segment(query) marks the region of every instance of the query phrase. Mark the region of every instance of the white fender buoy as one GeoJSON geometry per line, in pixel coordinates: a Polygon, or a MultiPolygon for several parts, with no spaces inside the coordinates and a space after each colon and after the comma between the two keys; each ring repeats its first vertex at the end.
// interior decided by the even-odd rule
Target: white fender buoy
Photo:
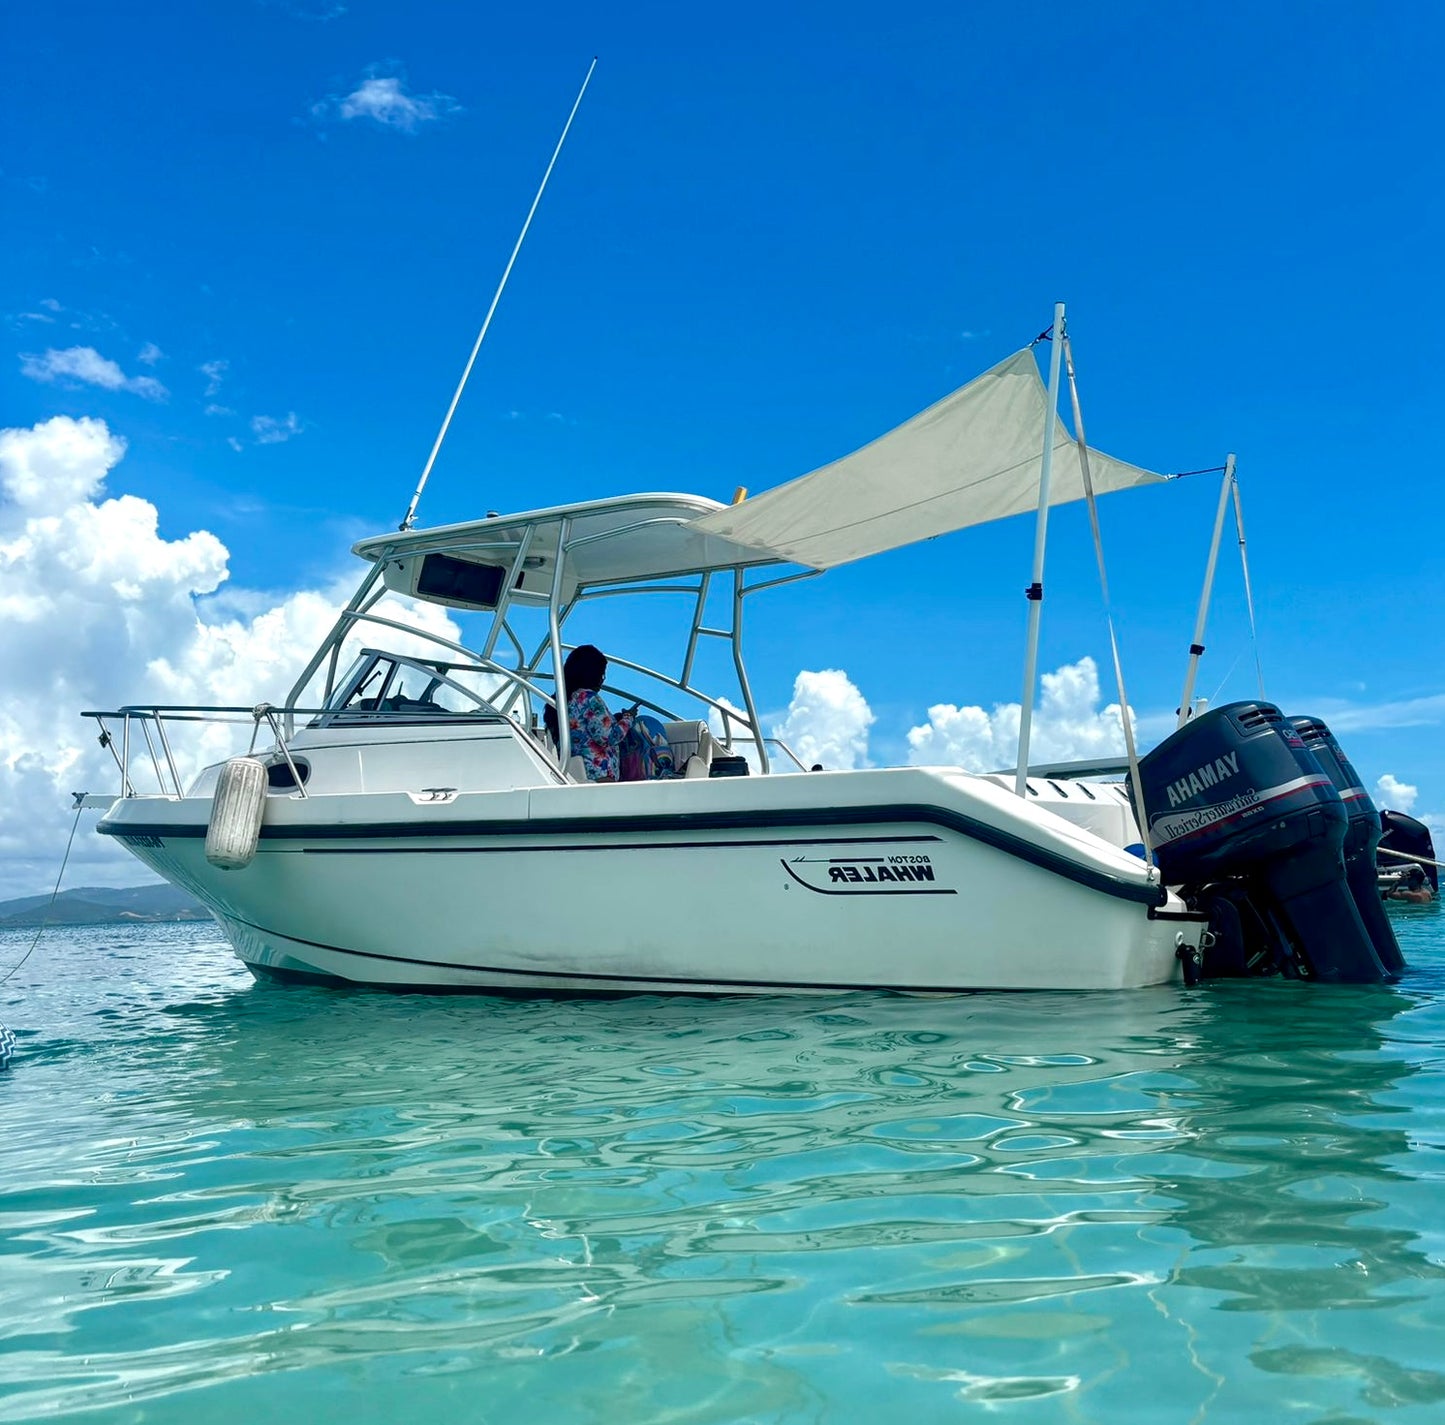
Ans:
{"type": "Polygon", "coordinates": [[[233,757],[223,765],[218,779],[205,841],[205,854],[208,862],[221,869],[242,869],[250,863],[256,852],[267,794],[267,773],[265,765],[258,759],[251,757],[233,757]]]}

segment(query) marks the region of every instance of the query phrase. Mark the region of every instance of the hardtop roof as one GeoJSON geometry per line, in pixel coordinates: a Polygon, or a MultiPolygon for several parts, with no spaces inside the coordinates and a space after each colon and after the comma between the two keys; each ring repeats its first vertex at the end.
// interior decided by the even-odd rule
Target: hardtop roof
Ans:
{"type": "Polygon", "coordinates": [[[635,583],[703,572],[778,564],[777,556],[693,527],[694,518],[727,508],[709,497],[676,493],[647,493],[569,504],[424,529],[394,532],[362,539],[352,551],[364,559],[394,565],[399,574],[426,554],[441,552],[480,563],[511,565],[524,539],[527,543],[525,562],[514,596],[528,602],[547,601],[552,587],[560,532],[566,524],[562,594],[565,603],[583,586],[635,583]]]}

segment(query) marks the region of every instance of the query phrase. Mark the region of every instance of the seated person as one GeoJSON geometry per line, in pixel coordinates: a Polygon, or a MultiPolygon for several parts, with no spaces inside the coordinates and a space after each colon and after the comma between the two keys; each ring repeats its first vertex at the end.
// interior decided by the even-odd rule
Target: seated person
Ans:
{"type": "MultiPolygon", "coordinates": [[[[563,665],[563,681],[566,687],[570,752],[581,758],[589,781],[619,781],[622,743],[632,730],[638,711],[637,705],[614,716],[609,711],[599,692],[606,678],[607,660],[599,649],[589,643],[577,647],[568,655],[563,665]]],[[[544,719],[555,744],[561,746],[555,707],[548,705],[544,711],[544,719]]]]}

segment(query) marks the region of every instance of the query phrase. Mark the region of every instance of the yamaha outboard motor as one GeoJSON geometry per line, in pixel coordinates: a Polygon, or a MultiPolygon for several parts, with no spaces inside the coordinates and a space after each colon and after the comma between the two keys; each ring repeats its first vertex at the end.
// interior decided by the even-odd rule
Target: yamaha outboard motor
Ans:
{"type": "Polygon", "coordinates": [[[1417,866],[1434,894],[1439,895],[1439,873],[1433,841],[1428,827],[1416,819],[1401,812],[1385,809],[1380,814],[1383,831],[1379,845],[1380,849],[1404,854],[1382,856],[1378,870],[1384,872],[1402,866],[1417,866]],[[1412,861],[1409,857],[1420,858],[1412,861]]]}
{"type": "Polygon", "coordinates": [[[1325,723],[1317,718],[1297,717],[1291,720],[1307,751],[1313,754],[1340,794],[1348,816],[1343,855],[1347,882],[1359,913],[1382,965],[1393,974],[1398,974],[1407,967],[1379,894],[1376,851],[1382,832],[1379,816],[1357,773],[1325,723]]]}
{"type": "MultiPolygon", "coordinates": [[[[1277,708],[1263,702],[1237,702],[1198,715],[1155,748],[1139,763],[1142,801],[1164,881],[1184,887],[1186,897],[1203,906],[1222,891],[1234,918],[1253,922],[1269,940],[1267,960],[1291,975],[1335,983],[1373,983],[1392,978],[1378,958],[1346,882],[1342,853],[1348,819],[1343,802],[1330,779],[1277,708]]],[[[1261,957],[1251,952],[1246,970],[1256,971],[1261,957]]]]}

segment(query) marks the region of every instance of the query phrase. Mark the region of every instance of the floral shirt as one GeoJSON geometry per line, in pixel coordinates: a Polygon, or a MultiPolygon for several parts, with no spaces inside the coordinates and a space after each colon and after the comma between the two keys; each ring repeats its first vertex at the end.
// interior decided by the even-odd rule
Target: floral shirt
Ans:
{"type": "Polygon", "coordinates": [[[634,717],[629,711],[613,717],[602,698],[595,690],[579,689],[568,697],[568,719],[571,754],[581,757],[589,781],[615,781],[619,779],[620,747],[633,725],[634,717]]]}

